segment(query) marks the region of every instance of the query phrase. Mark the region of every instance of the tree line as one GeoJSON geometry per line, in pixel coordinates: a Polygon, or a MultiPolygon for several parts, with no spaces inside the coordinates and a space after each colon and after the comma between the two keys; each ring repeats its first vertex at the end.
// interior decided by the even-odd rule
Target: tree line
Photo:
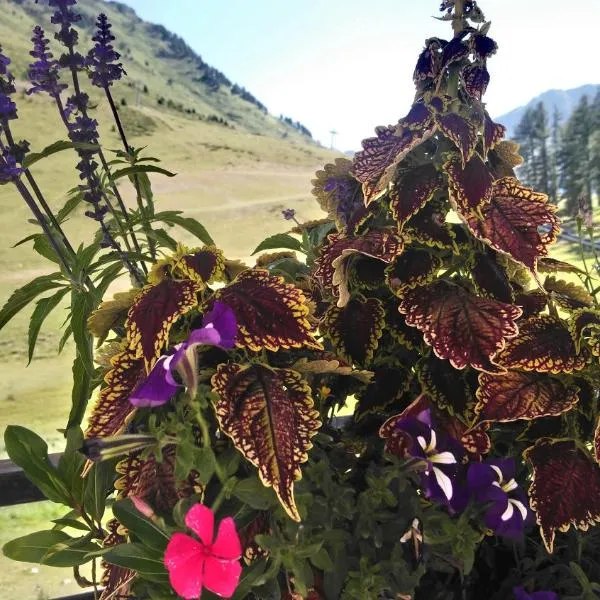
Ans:
{"type": "Polygon", "coordinates": [[[589,203],[600,202],[600,89],[592,100],[584,95],[569,118],[564,123],[556,106],[550,115],[542,102],[527,109],[517,127],[513,137],[520,145],[520,152],[524,159],[524,163],[519,169],[519,177],[528,185],[547,194],[553,203],[565,200],[565,212],[570,215],[576,215],[580,200],[589,203]]]}

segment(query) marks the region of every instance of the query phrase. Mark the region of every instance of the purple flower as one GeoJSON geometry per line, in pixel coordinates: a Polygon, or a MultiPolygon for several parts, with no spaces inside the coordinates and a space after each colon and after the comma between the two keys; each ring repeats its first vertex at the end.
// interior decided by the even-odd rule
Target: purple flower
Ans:
{"type": "Polygon", "coordinates": [[[59,66],[58,61],[53,59],[53,55],[48,49],[49,40],[44,37],[44,31],[40,26],[36,26],[33,30],[33,37],[31,38],[34,45],[33,50],[29,54],[37,60],[31,64],[28,73],[28,77],[34,85],[26,92],[29,94],[40,92],[45,92],[54,97],[58,96],[62,90],[67,88],[67,85],[59,83],[59,76],[58,72],[59,66]]]}
{"type": "Polygon", "coordinates": [[[24,169],[18,166],[15,158],[8,150],[4,149],[0,154],[0,185],[15,181],[23,173],[24,169]]]}
{"type": "Polygon", "coordinates": [[[361,192],[361,184],[356,180],[349,176],[344,177],[330,177],[323,188],[324,191],[332,193],[336,201],[335,211],[340,222],[344,227],[349,223],[352,217],[358,210],[364,206],[364,202],[361,192]]]}
{"type": "Polygon", "coordinates": [[[89,53],[86,62],[93,85],[103,88],[107,88],[115,81],[120,79],[125,72],[121,63],[116,62],[120,58],[120,54],[115,51],[111,43],[115,38],[110,31],[112,27],[105,14],[100,14],[97,21],[97,34],[91,39],[96,43],[93,49],[89,53]]]}
{"type": "Polygon", "coordinates": [[[513,588],[513,592],[515,595],[515,600],[559,600],[558,596],[555,592],[549,591],[541,591],[529,593],[525,592],[523,587],[521,586],[513,588]]]}
{"type": "Polygon", "coordinates": [[[78,70],[84,66],[84,59],[82,55],[72,50],[78,43],[78,32],[71,26],[75,23],[81,20],[81,16],[72,10],[71,7],[76,5],[76,0],[49,0],[49,6],[56,9],[51,18],[51,22],[60,26],[60,30],[55,34],[55,38],[65,46],[70,51],[60,56],[60,66],[78,70]]]}
{"type": "Polygon", "coordinates": [[[14,78],[12,74],[8,69],[8,66],[11,62],[9,58],[2,53],[2,46],[0,46],[0,121],[5,120],[17,119],[17,109],[15,104],[9,96],[15,92],[14,82],[14,78]]]}
{"type": "Polygon", "coordinates": [[[296,213],[295,209],[289,208],[287,208],[281,211],[283,216],[286,220],[290,220],[295,219],[295,215],[296,213]]]}
{"type": "Polygon", "coordinates": [[[457,512],[465,508],[467,499],[464,486],[460,484],[460,465],[465,452],[461,445],[450,437],[435,431],[432,427],[430,411],[426,410],[420,413],[416,417],[407,417],[398,422],[397,427],[407,435],[410,441],[408,452],[414,458],[422,459],[425,465],[425,469],[421,477],[421,483],[427,498],[448,505],[452,510],[457,512]]]}
{"type": "Polygon", "coordinates": [[[497,535],[513,538],[519,537],[532,518],[532,514],[528,507],[527,500],[514,478],[515,472],[515,462],[513,458],[505,459],[491,460],[486,463],[472,463],[469,467],[467,475],[467,482],[474,498],[478,501],[489,505],[484,516],[484,524],[497,535]]]}
{"type": "Polygon", "coordinates": [[[216,301],[212,310],[204,315],[202,327],[191,332],[187,340],[174,348],[175,352],[159,359],[145,380],[134,391],[129,399],[130,403],[137,407],[154,407],[161,406],[168,402],[181,387],[186,387],[191,396],[195,396],[198,384],[197,373],[196,349],[200,345],[211,345],[226,349],[234,348],[237,328],[236,318],[232,310],[226,304],[216,301]],[[176,372],[180,375],[184,385],[177,383],[174,376],[176,372]]]}

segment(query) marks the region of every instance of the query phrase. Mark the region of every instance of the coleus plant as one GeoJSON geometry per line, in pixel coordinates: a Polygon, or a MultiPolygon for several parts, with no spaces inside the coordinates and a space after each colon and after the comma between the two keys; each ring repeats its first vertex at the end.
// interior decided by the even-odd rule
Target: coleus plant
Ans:
{"type": "MultiPolygon", "coordinates": [[[[148,174],[152,170],[126,141],[118,158],[131,164],[114,174],[108,161],[94,159],[102,150],[80,90],[62,107],[61,68],[76,75],[86,69],[119,118],[109,88],[121,75],[108,20],[99,17],[95,48],[86,61],[75,54],[75,0],[53,1],[55,22],[67,53],[54,62],[40,31],[34,31],[34,88],[51,94],[65,119],[71,140],[44,153],[72,147],[81,155],[82,196],[101,228],[96,245],[73,252],[60,227],[60,218],[44,232],[62,266],[61,274],[15,293],[1,313],[4,321],[38,294],[61,286],[73,297],[70,327],[77,344],[74,403],[66,428],[67,448],[57,468],[48,461],[46,443],[25,428],[8,427],[5,436],[8,453],[50,500],[66,505],[66,515],[51,528],[7,543],[6,556],[60,567],[102,562],[103,577],[90,582],[102,598],[210,597],[312,599],[593,598],[600,589],[596,530],[581,534],[600,519],[600,432],[598,416],[600,313],[592,275],[547,255],[560,230],[556,210],[544,195],[521,185],[513,169],[521,163],[517,146],[504,138],[505,128],[491,119],[482,100],[489,80],[486,61],[497,51],[481,9],[472,0],[444,0],[441,18],[452,23],[453,39],[428,38],[414,70],[415,102],[398,124],[378,128],[353,160],[339,159],[316,174],[313,193],[328,217],[267,239],[254,251],[281,250],[259,256],[254,268],[225,258],[201,225],[174,213],[155,213],[148,174]],[[114,181],[120,173],[130,177],[139,197],[138,211],[110,212],[110,198],[119,198],[114,181]],[[153,222],[182,225],[201,239],[203,246],[186,248],[153,222]],[[126,268],[135,287],[105,298],[109,284],[126,268]],[[100,387],[84,432],[80,430],[85,404],[96,386],[100,387]]],[[[2,59],[3,179],[17,186],[30,204],[33,160],[11,137],[8,121],[16,115],[7,60],[2,59]]],[[[296,221],[295,211],[286,208],[284,218],[296,221]]]]}

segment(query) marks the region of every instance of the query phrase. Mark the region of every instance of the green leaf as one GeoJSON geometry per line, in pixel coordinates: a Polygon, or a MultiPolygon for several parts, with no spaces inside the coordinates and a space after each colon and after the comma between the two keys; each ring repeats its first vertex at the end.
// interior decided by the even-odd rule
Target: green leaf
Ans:
{"type": "Polygon", "coordinates": [[[66,328],[59,342],[58,349],[58,353],[60,354],[64,348],[65,345],[69,338],[71,337],[72,333],[72,325],[69,323],[66,328]]]}
{"type": "Polygon", "coordinates": [[[198,480],[204,485],[208,484],[214,473],[216,468],[216,459],[213,450],[210,446],[203,447],[195,449],[195,468],[198,473],[198,480]]]}
{"type": "Polygon", "coordinates": [[[54,519],[51,521],[56,524],[55,530],[60,530],[66,527],[84,531],[89,532],[89,527],[84,523],[72,518],[62,517],[64,518],[60,518],[54,519]]]}
{"type": "Polygon", "coordinates": [[[148,579],[155,577],[159,580],[169,577],[164,566],[162,554],[151,551],[143,545],[134,543],[116,545],[107,552],[103,554],[103,558],[106,562],[135,571],[141,576],[148,579]]]}
{"type": "Polygon", "coordinates": [[[80,356],[78,354],[74,360],[72,368],[73,378],[73,385],[71,397],[71,408],[68,419],[67,428],[80,425],[84,418],[85,412],[91,393],[91,382],[92,378],[80,356]]]}
{"type": "Polygon", "coordinates": [[[325,548],[321,548],[320,550],[313,555],[309,557],[310,560],[313,565],[324,572],[334,570],[334,565],[329,554],[325,548]]]}
{"type": "Polygon", "coordinates": [[[49,240],[45,234],[38,234],[34,240],[33,248],[39,255],[56,264],[60,264],[60,260],[57,255],[49,240]]]}
{"type": "Polygon", "coordinates": [[[128,167],[115,171],[112,175],[112,179],[116,181],[120,178],[127,176],[132,176],[141,173],[156,173],[164,175],[168,177],[173,177],[177,174],[157,166],[153,165],[138,164],[133,166],[128,167]]]}
{"type": "Polygon", "coordinates": [[[99,463],[95,463],[86,478],[85,490],[83,503],[86,511],[96,522],[100,522],[105,512],[106,502],[107,497],[112,490],[115,477],[115,461],[104,461],[99,463]]]}
{"type": "Polygon", "coordinates": [[[17,290],[10,296],[0,311],[0,330],[19,312],[39,295],[47,291],[64,286],[61,273],[52,273],[54,274],[45,275],[38,277],[17,290]]]}
{"type": "Polygon", "coordinates": [[[266,510],[277,504],[277,499],[272,489],[264,486],[256,476],[239,481],[236,485],[233,491],[233,495],[244,503],[257,510],[266,510]]]}
{"type": "Polygon", "coordinates": [[[71,323],[73,330],[73,336],[76,346],[78,354],[82,361],[82,363],[89,375],[93,375],[94,371],[93,362],[93,340],[87,328],[87,321],[94,307],[93,297],[88,292],[74,292],[72,300],[71,323]]]}
{"type": "Polygon", "coordinates": [[[98,150],[100,147],[96,144],[78,142],[62,141],[58,141],[43,149],[41,152],[28,154],[23,161],[23,167],[28,168],[40,160],[54,154],[68,149],[91,150],[98,150]]]}
{"type": "Polygon", "coordinates": [[[169,540],[169,536],[153,521],[147,518],[138,511],[130,500],[123,500],[113,504],[112,510],[114,515],[131,533],[137,537],[144,546],[161,551],[165,549],[169,540]]]}
{"type": "Polygon", "coordinates": [[[252,253],[252,255],[264,250],[277,249],[283,248],[298,251],[302,251],[302,244],[300,240],[288,234],[277,234],[267,238],[260,243],[252,253]]]}
{"type": "Polygon", "coordinates": [[[89,270],[89,267],[93,259],[100,249],[100,243],[95,242],[87,246],[82,246],[78,249],[73,267],[73,271],[75,275],[80,275],[84,272],[89,270]]]}
{"type": "Polygon", "coordinates": [[[172,237],[163,229],[159,228],[160,229],[154,229],[147,234],[158,242],[160,246],[165,247],[172,251],[176,251],[177,247],[177,241],[172,237]]]}
{"type": "Polygon", "coordinates": [[[153,195],[152,186],[149,178],[146,173],[141,173],[136,175],[137,182],[141,195],[148,203],[149,211],[152,215],[154,211],[153,204],[153,195]]]}
{"type": "Polygon", "coordinates": [[[152,220],[163,222],[170,225],[176,225],[181,227],[193,235],[206,245],[215,245],[214,241],[207,231],[204,226],[194,219],[181,216],[181,211],[163,211],[155,215],[152,220]]]}
{"type": "Polygon", "coordinates": [[[111,265],[105,269],[102,273],[100,277],[100,281],[96,287],[96,293],[98,297],[103,297],[111,284],[119,277],[123,268],[123,265],[121,261],[111,265]]]}
{"type": "Polygon", "coordinates": [[[58,472],[67,485],[71,495],[80,506],[83,499],[83,493],[85,480],[80,476],[85,463],[85,456],[79,451],[83,444],[83,433],[79,425],[68,427],[66,433],[66,446],[65,450],[61,456],[57,468],[58,472]]]}
{"type": "Polygon", "coordinates": [[[58,305],[68,292],[69,288],[62,288],[53,295],[47,298],[44,298],[38,301],[30,319],[28,335],[28,364],[32,360],[37,340],[42,324],[48,316],[58,305]]]}
{"type": "Polygon", "coordinates": [[[66,218],[79,206],[83,200],[83,193],[78,193],[67,199],[64,205],[59,211],[56,216],[56,218],[59,223],[63,223],[66,218]]]}
{"type": "Polygon", "coordinates": [[[51,547],[42,558],[41,563],[45,565],[56,567],[72,567],[79,566],[88,562],[89,558],[87,556],[90,552],[94,552],[101,549],[100,546],[92,542],[89,536],[85,536],[78,538],[71,538],[67,540],[60,541],[51,547]]]}
{"type": "Polygon", "coordinates": [[[11,540],[4,545],[2,550],[5,556],[13,560],[22,562],[41,563],[43,558],[49,549],[58,543],[64,542],[72,538],[65,533],[58,530],[47,530],[33,533],[11,540]]]}
{"type": "Polygon", "coordinates": [[[55,467],[51,463],[48,457],[48,447],[45,441],[32,431],[20,426],[9,425],[5,430],[4,437],[6,450],[11,460],[22,468],[27,478],[51,501],[71,506],[71,496],[68,486],[55,467]]]}

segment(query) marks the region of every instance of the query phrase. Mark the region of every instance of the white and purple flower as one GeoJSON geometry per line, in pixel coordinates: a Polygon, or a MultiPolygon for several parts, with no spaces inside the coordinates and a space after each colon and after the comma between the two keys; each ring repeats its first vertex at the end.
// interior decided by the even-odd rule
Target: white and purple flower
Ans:
{"type": "Polygon", "coordinates": [[[513,538],[519,537],[532,519],[532,514],[528,507],[527,499],[515,480],[515,462],[513,458],[492,460],[485,463],[472,463],[469,467],[467,475],[467,482],[473,498],[480,502],[489,504],[484,516],[484,524],[497,535],[513,538]]]}
{"type": "Polygon", "coordinates": [[[523,587],[519,586],[512,589],[515,596],[515,600],[559,600],[558,596],[555,592],[551,591],[540,591],[529,593],[526,592],[523,587]]]}
{"type": "Polygon", "coordinates": [[[137,387],[129,398],[129,402],[137,407],[157,407],[165,404],[184,386],[192,396],[196,393],[198,382],[198,374],[196,362],[196,355],[197,347],[201,345],[211,345],[226,349],[234,348],[237,329],[236,318],[231,308],[225,304],[217,301],[214,305],[212,310],[204,315],[202,327],[192,331],[186,341],[176,346],[173,353],[161,357],[154,366],[146,379],[137,387]],[[175,373],[179,374],[183,383],[178,383],[174,377],[175,373]]]}

